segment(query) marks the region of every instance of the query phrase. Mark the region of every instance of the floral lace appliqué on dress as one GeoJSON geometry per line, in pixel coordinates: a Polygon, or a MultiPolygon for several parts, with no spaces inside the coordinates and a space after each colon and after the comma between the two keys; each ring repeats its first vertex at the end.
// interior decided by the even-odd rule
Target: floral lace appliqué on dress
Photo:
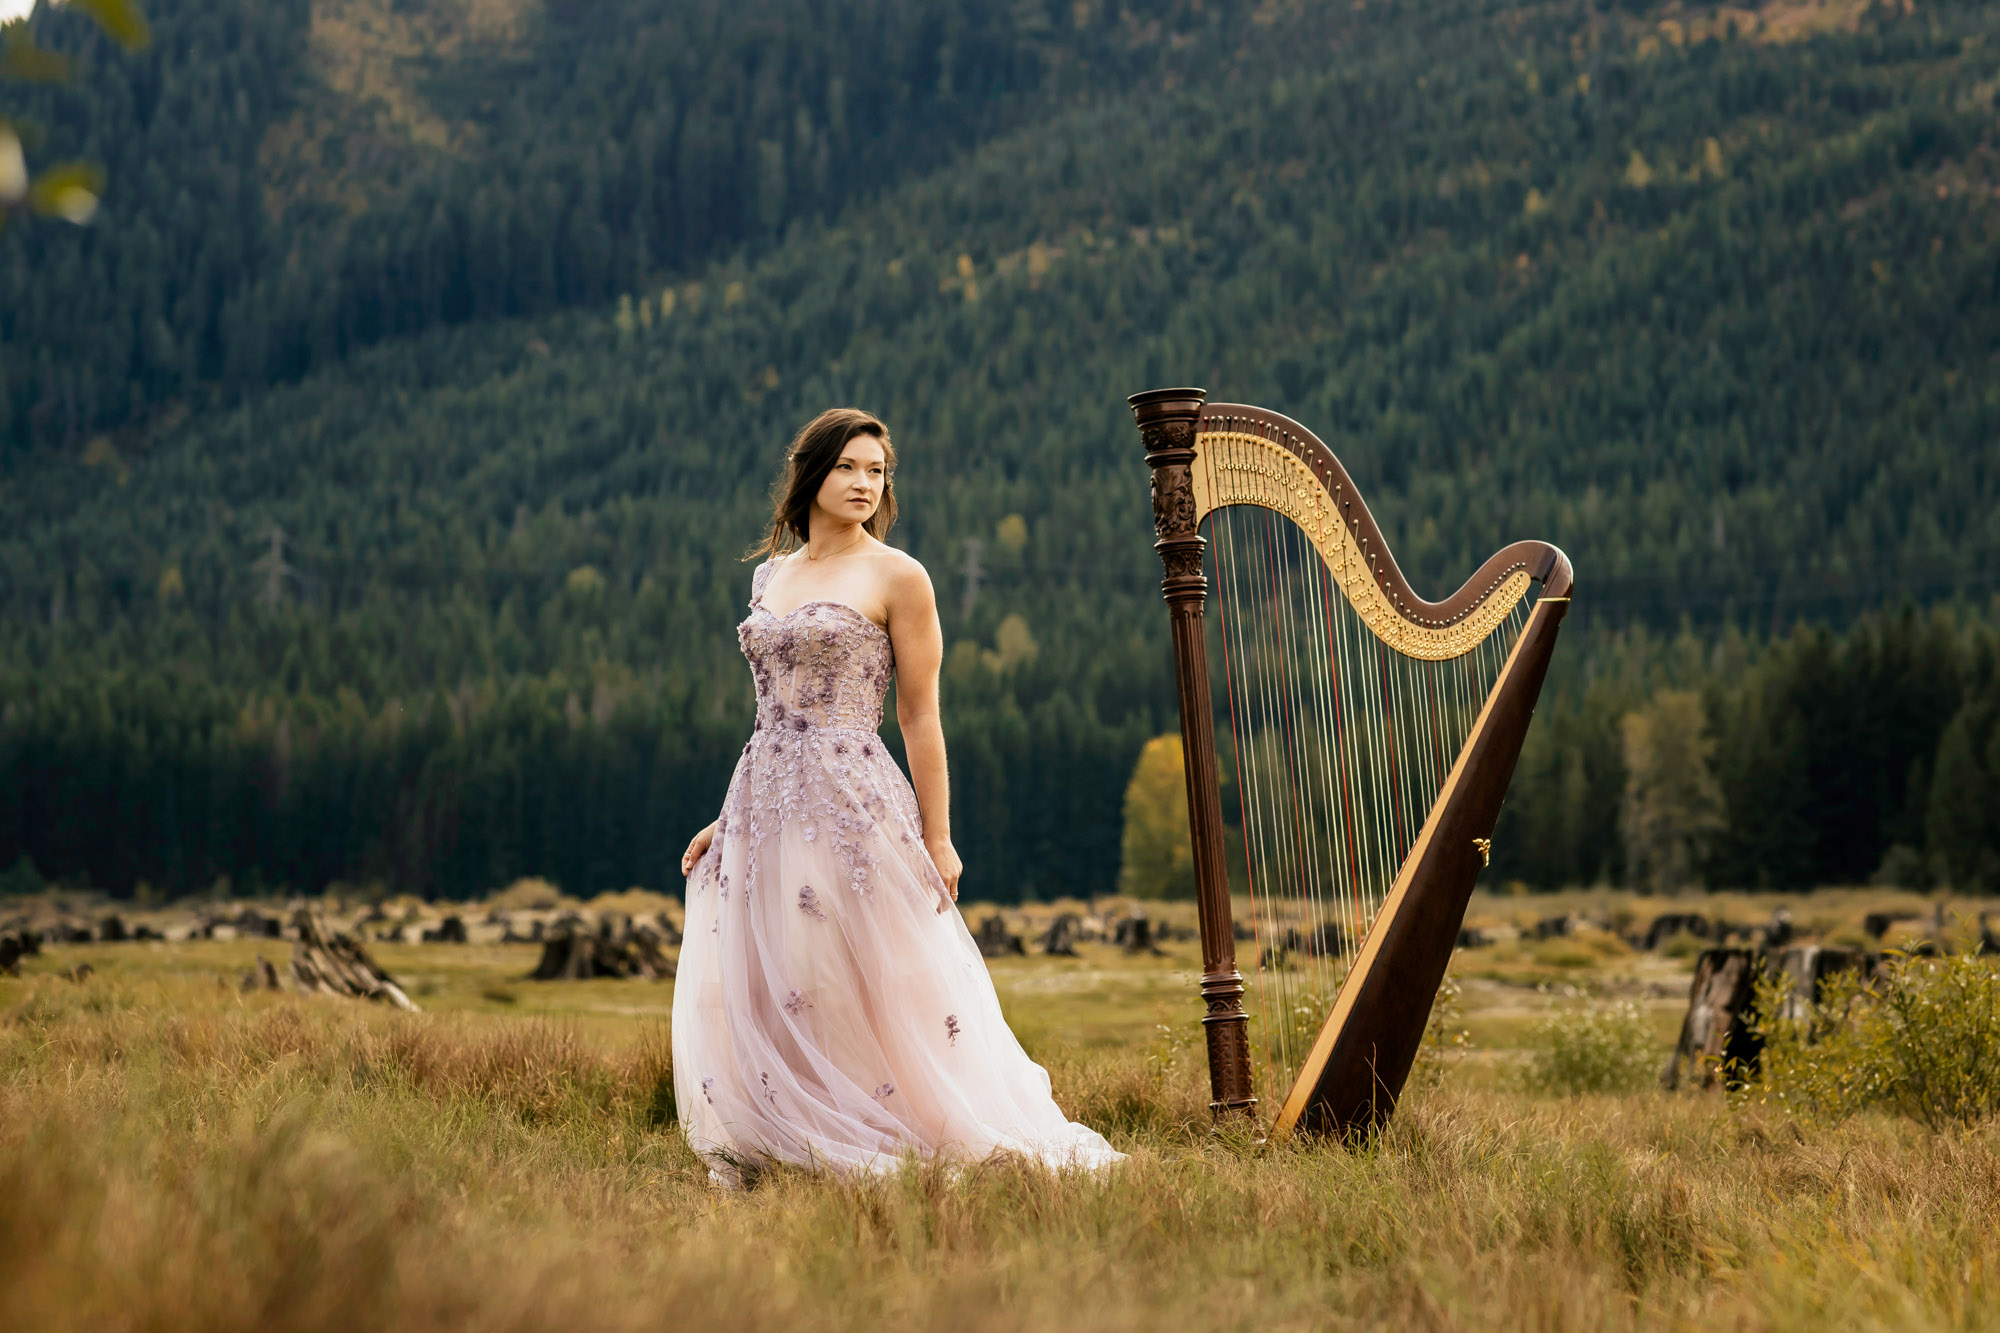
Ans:
{"type": "Polygon", "coordinates": [[[1051,1097],[1047,1074],[1027,1057],[1004,1022],[985,964],[923,845],[920,812],[908,781],[876,734],[895,663],[889,634],[850,605],[815,600],[778,615],[761,604],[773,567],[766,563],[755,573],[751,613],[737,632],[756,687],[757,722],[729,785],[713,844],[687,881],[687,924],[674,995],[673,1062],[683,1129],[718,1179],[730,1183],[744,1161],[779,1161],[838,1170],[880,1170],[912,1154],[974,1160],[1005,1148],[1061,1165],[1101,1167],[1121,1159],[1100,1135],[1064,1116],[1051,1097]]]}

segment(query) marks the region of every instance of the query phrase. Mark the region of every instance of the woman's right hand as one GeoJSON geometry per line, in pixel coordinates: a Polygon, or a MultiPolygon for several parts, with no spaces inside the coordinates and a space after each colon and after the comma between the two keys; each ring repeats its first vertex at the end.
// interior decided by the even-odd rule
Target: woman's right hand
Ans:
{"type": "Polygon", "coordinates": [[[684,877],[688,876],[694,867],[707,852],[712,843],[717,826],[712,823],[694,836],[681,859],[681,868],[684,877]]]}

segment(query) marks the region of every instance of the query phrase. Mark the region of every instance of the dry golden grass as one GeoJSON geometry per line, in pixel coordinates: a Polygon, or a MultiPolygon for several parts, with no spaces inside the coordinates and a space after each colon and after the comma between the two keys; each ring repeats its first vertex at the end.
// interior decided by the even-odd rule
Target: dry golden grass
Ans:
{"type": "MultiPolygon", "coordinates": [[[[1267,1147],[1209,1132],[1186,946],[1162,958],[1010,959],[993,968],[1012,1015],[1072,1114],[1104,1129],[1133,1159],[1108,1179],[1064,1176],[1003,1160],[961,1170],[914,1164],[892,1180],[848,1181],[777,1172],[745,1195],[716,1195],[674,1130],[664,1010],[671,988],[642,982],[538,986],[520,981],[533,948],[385,947],[385,963],[434,978],[422,1015],[233,989],[252,942],[58,948],[0,987],[0,1305],[9,1327],[57,1329],[574,1328],[1319,1328],[2000,1328],[2000,1131],[1934,1137],[1909,1122],[1867,1116],[1823,1130],[1700,1094],[1536,1097],[1505,1076],[1522,1029],[1554,1005],[1631,989],[1621,969],[1670,964],[1610,954],[1566,972],[1573,995],[1487,980],[1466,989],[1479,1055],[1432,1069],[1376,1144],[1267,1147]],[[81,985],[54,974],[81,959],[99,970],[81,985]]],[[[1670,1027],[1671,1001],[1647,1011],[1670,1027]]]]}

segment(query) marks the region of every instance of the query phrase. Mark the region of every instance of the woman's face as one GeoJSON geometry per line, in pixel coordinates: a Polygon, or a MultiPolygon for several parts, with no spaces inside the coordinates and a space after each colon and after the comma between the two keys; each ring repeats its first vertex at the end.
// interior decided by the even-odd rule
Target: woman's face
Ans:
{"type": "Polygon", "coordinates": [[[815,498],[815,507],[840,523],[861,523],[871,517],[880,503],[886,484],[886,452],[879,437],[864,434],[853,437],[843,448],[840,457],[824,480],[815,498]]]}

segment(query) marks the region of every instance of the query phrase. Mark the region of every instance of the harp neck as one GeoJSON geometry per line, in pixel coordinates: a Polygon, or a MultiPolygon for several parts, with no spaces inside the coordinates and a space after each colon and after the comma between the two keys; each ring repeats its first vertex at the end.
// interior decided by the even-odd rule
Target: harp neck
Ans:
{"type": "MultiPolygon", "coordinates": [[[[1378,524],[1344,466],[1318,437],[1299,423],[1267,409],[1235,404],[1207,404],[1198,410],[1186,463],[1194,526],[1216,509],[1243,503],[1282,512],[1305,532],[1336,579],[1337,586],[1380,639],[1402,654],[1422,660],[1449,660],[1475,648],[1522,598],[1531,581],[1542,583],[1544,596],[1568,596],[1572,580],[1568,560],[1558,548],[1541,541],[1516,542],[1494,554],[1455,592],[1436,602],[1419,596],[1400,568],[1378,524]]],[[[1186,399],[1161,398],[1153,410],[1184,412],[1186,399]]]]}

